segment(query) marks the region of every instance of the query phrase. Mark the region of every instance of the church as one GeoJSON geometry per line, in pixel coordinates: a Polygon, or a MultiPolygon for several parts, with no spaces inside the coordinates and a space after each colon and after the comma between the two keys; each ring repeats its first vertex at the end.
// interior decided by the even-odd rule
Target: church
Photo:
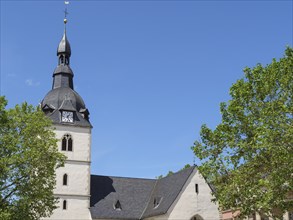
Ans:
{"type": "Polygon", "coordinates": [[[100,219],[122,219],[143,220],[170,219],[177,220],[181,219],[192,220],[216,220],[221,218],[217,203],[211,202],[212,197],[211,193],[213,189],[200,174],[195,166],[185,169],[166,177],[159,179],[151,179],[105,176],[91,174],[90,170],[91,162],[91,132],[92,126],[90,122],[89,112],[82,98],[74,89],[73,72],[70,67],[71,47],[67,37],[66,28],[67,19],[64,19],[65,26],[64,33],[57,50],[58,64],[53,73],[53,79],[52,88],[46,95],[41,103],[41,107],[46,116],[52,120],[58,142],[58,148],[67,158],[64,167],[56,169],[56,186],[53,195],[59,198],[58,207],[49,219],[69,219],[73,220],[100,219]]]}

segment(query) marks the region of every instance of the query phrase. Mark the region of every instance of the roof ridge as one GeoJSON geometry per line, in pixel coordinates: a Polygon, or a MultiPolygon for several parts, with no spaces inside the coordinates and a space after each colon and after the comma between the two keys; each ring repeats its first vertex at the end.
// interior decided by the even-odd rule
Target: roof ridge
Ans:
{"type": "Polygon", "coordinates": [[[165,176],[162,178],[160,179],[165,179],[170,177],[174,175],[176,175],[182,172],[185,172],[190,169],[194,170],[196,167],[194,164],[193,166],[187,167],[189,168],[184,168],[178,171],[173,173],[172,175],[166,176],[165,176]]]}
{"type": "Polygon", "coordinates": [[[156,181],[156,179],[146,178],[134,177],[130,177],[116,176],[102,175],[95,174],[91,174],[91,176],[99,176],[112,178],[116,178],[131,179],[136,179],[145,180],[149,180],[156,181]]]}

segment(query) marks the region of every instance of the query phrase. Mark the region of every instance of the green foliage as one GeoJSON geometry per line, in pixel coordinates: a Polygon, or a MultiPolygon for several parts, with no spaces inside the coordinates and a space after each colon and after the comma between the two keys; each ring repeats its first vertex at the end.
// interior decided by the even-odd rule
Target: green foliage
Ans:
{"type": "Polygon", "coordinates": [[[157,179],[161,179],[165,176],[162,175],[159,175],[159,176],[154,177],[157,179]]]}
{"type": "MultiPolygon", "coordinates": [[[[165,177],[173,175],[175,173],[173,171],[169,171],[166,176],[161,175],[154,178],[158,179],[161,179],[165,177]]],[[[189,168],[192,166],[190,164],[186,164],[182,169],[179,170],[181,171],[185,169],[189,168]]]]}
{"type": "Polygon", "coordinates": [[[53,191],[55,184],[55,169],[63,165],[65,159],[63,154],[59,153],[57,147],[57,141],[51,126],[51,121],[45,116],[41,110],[25,103],[18,105],[13,109],[5,110],[7,103],[4,97],[0,97],[0,219],[15,219],[30,220],[39,219],[50,215],[55,208],[56,200],[53,196],[53,191]]]}
{"type": "Polygon", "coordinates": [[[180,171],[191,167],[191,165],[190,164],[186,164],[180,171]]]}
{"type": "Polygon", "coordinates": [[[205,177],[216,189],[215,197],[223,209],[240,209],[242,216],[248,215],[255,212],[260,212],[278,218],[287,210],[293,207],[293,201],[288,198],[293,191],[293,104],[292,100],[293,94],[293,48],[286,48],[285,56],[278,61],[274,59],[271,64],[264,67],[260,63],[252,69],[248,68],[244,70],[245,78],[238,80],[230,89],[231,100],[227,103],[221,103],[220,108],[222,116],[222,122],[213,130],[204,125],[201,129],[201,141],[196,141],[192,148],[196,156],[204,162],[198,168],[205,177]]]}

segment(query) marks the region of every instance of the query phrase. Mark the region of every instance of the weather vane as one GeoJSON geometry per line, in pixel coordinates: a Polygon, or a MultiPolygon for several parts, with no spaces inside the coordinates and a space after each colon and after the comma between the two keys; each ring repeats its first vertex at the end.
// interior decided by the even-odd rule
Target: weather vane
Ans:
{"type": "Polygon", "coordinates": [[[64,1],[65,6],[64,15],[64,24],[68,23],[67,22],[67,14],[68,16],[67,6],[69,3],[69,1],[64,1]]]}

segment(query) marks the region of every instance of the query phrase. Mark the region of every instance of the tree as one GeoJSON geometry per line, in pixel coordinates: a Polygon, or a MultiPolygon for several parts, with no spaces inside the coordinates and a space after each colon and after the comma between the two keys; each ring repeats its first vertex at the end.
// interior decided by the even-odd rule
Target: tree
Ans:
{"type": "Polygon", "coordinates": [[[62,154],[58,152],[57,145],[57,141],[54,134],[51,121],[45,116],[41,110],[25,103],[15,106],[15,108],[7,110],[5,109],[7,102],[4,97],[0,97],[0,219],[14,219],[31,220],[38,219],[49,216],[56,207],[56,199],[53,195],[53,190],[55,186],[55,169],[63,165],[65,158],[62,154]]]}
{"type": "Polygon", "coordinates": [[[258,64],[252,69],[244,68],[245,77],[237,81],[230,89],[231,101],[219,104],[222,117],[221,123],[213,130],[204,125],[201,128],[201,141],[196,141],[192,148],[195,154],[202,162],[198,169],[215,188],[214,196],[223,209],[240,210],[241,216],[246,216],[256,212],[262,213],[277,219],[287,210],[293,207],[293,200],[292,196],[293,188],[293,104],[292,100],[293,94],[293,48],[286,48],[285,56],[278,61],[274,58],[271,64],[264,66],[258,64]]]}
{"type": "MultiPolygon", "coordinates": [[[[167,176],[161,175],[154,177],[157,179],[162,179],[162,178],[170,176],[174,174],[174,172],[173,171],[169,171],[166,175],[167,176]]],[[[185,169],[189,168],[192,166],[190,164],[186,164],[183,168],[178,171],[181,171],[185,169]]]]}

